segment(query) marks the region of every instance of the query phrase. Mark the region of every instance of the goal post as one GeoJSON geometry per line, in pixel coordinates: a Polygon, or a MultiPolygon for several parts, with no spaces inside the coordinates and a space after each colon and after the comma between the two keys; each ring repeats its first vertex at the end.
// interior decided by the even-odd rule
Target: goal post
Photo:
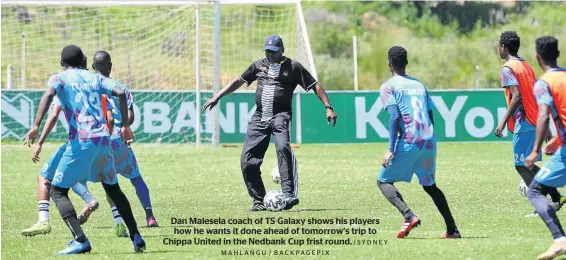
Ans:
{"type": "MultiPolygon", "coordinates": [[[[134,91],[136,113],[143,111],[142,116],[136,118],[136,140],[147,143],[160,142],[206,144],[217,146],[221,140],[222,133],[221,122],[228,116],[218,107],[211,112],[201,113],[200,106],[215,93],[244,71],[252,62],[264,56],[263,43],[265,37],[272,34],[278,34],[284,39],[286,55],[300,62],[316,77],[316,73],[300,0],[200,0],[154,1],[136,0],[62,1],[58,0],[30,1],[4,0],[2,4],[2,69],[2,89],[44,89],[46,81],[50,75],[60,70],[59,59],[60,50],[67,44],[78,44],[87,56],[89,70],[95,50],[107,50],[112,55],[113,65],[112,76],[134,91]]],[[[39,104],[38,100],[32,100],[31,104],[39,104]]],[[[300,129],[297,125],[297,135],[300,136],[300,129]]]]}

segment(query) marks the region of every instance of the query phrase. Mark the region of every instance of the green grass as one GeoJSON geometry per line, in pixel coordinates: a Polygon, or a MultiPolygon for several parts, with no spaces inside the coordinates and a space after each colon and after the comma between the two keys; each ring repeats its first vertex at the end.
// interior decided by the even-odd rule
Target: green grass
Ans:
{"type": "MultiPolygon", "coordinates": [[[[135,145],[143,176],[150,188],[154,210],[161,227],[153,229],[142,228],[141,232],[147,241],[147,251],[142,255],[134,255],[129,239],[115,237],[112,227],[113,221],[106,201],[83,227],[93,246],[93,252],[83,258],[137,258],[152,259],[221,258],[220,249],[328,249],[330,254],[320,258],[358,259],[533,259],[550,245],[551,237],[540,218],[523,218],[534,209],[526,199],[518,194],[517,188],[520,178],[513,168],[510,143],[440,143],[438,152],[437,181],[447,198],[464,240],[440,240],[439,236],[445,231],[444,223],[431,200],[414,179],[412,184],[401,183],[397,185],[412,210],[421,217],[423,225],[412,232],[407,239],[400,240],[393,238],[401,225],[402,217],[377,190],[376,181],[380,159],[385,149],[385,144],[349,145],[302,145],[294,151],[298,159],[301,203],[291,211],[274,213],[269,212],[255,213],[246,212],[251,202],[245,189],[239,167],[239,156],[241,147],[197,150],[191,147],[176,145],[135,145]],[[221,218],[252,218],[277,217],[307,219],[314,218],[380,218],[380,224],[364,226],[378,230],[376,235],[281,235],[281,237],[375,239],[387,240],[387,245],[377,246],[194,246],[179,247],[164,245],[162,239],[170,237],[190,239],[194,236],[174,235],[170,219],[190,217],[221,218]]],[[[35,165],[30,160],[31,151],[17,144],[3,144],[2,149],[2,259],[39,259],[50,258],[72,238],[52,203],[51,209],[52,233],[29,238],[22,237],[19,232],[37,221],[36,176],[41,164],[35,165]]],[[[129,198],[140,227],[145,224],[143,211],[132,187],[127,180],[120,177],[121,186],[129,198]]],[[[270,181],[269,172],[277,165],[273,145],[267,153],[263,168],[265,184],[268,190],[281,188],[270,181]]],[[[104,200],[103,189],[97,184],[90,184],[91,191],[100,201],[104,200]]],[[[237,227],[282,228],[295,228],[297,225],[265,225],[241,225],[237,227]]],[[[58,146],[49,143],[42,152],[42,164],[58,146]]],[[[356,226],[318,225],[306,225],[305,228],[351,228],[356,226]]],[[[230,237],[246,238],[250,235],[216,235],[211,238],[230,237]]],[[[83,208],[80,200],[73,193],[72,198],[77,209],[83,208]]],[[[200,228],[215,227],[233,227],[234,225],[193,225],[200,228]]],[[[256,235],[257,238],[277,238],[279,235],[256,235]]]]}

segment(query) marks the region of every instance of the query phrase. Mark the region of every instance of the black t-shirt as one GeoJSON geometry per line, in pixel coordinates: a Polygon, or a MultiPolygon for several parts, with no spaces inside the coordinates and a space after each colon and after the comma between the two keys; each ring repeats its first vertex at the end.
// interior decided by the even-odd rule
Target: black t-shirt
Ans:
{"type": "Polygon", "coordinates": [[[300,85],[303,89],[307,91],[315,87],[317,80],[313,78],[311,74],[299,63],[288,58],[279,63],[271,63],[265,58],[253,62],[246,71],[241,75],[241,79],[247,82],[248,86],[257,79],[256,100],[257,112],[262,114],[262,120],[267,120],[277,114],[283,112],[292,113],[292,103],[293,93],[297,85],[300,85]]]}

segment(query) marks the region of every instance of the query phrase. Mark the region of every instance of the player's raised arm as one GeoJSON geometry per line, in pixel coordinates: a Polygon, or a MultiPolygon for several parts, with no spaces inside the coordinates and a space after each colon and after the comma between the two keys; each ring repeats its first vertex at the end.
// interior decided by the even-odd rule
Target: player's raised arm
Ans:
{"type": "Polygon", "coordinates": [[[204,113],[207,109],[212,110],[217,104],[220,99],[225,96],[232,93],[241,87],[245,83],[250,84],[257,79],[257,69],[255,63],[249,66],[247,70],[240,76],[235,78],[225,87],[221,90],[212,98],[208,100],[203,106],[202,110],[204,113]]]}

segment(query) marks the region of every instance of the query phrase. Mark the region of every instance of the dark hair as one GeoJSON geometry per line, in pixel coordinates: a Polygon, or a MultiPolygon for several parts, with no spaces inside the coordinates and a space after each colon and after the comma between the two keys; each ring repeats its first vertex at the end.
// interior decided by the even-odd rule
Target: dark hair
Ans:
{"type": "Polygon", "coordinates": [[[510,54],[513,55],[517,54],[520,47],[520,38],[515,31],[506,31],[501,34],[499,43],[505,47],[506,48],[507,48],[510,54]]]}
{"type": "Polygon", "coordinates": [[[100,50],[96,52],[93,57],[93,63],[95,63],[97,65],[102,65],[109,64],[111,61],[111,57],[109,53],[103,50],[100,50]]]}
{"type": "Polygon", "coordinates": [[[558,49],[558,39],[555,38],[551,36],[545,36],[538,38],[536,41],[536,51],[541,57],[545,62],[556,62],[557,58],[558,58],[560,53],[558,49]]]}
{"type": "Polygon", "coordinates": [[[83,65],[83,61],[84,55],[80,47],[79,47],[75,45],[69,45],[65,47],[64,47],[62,51],[61,52],[61,60],[62,66],[72,67],[76,67],[78,68],[82,66],[83,65]]]}
{"type": "Polygon", "coordinates": [[[404,69],[407,65],[408,64],[407,53],[406,49],[400,46],[394,46],[389,49],[388,54],[388,59],[393,68],[398,69],[404,69]]]}

